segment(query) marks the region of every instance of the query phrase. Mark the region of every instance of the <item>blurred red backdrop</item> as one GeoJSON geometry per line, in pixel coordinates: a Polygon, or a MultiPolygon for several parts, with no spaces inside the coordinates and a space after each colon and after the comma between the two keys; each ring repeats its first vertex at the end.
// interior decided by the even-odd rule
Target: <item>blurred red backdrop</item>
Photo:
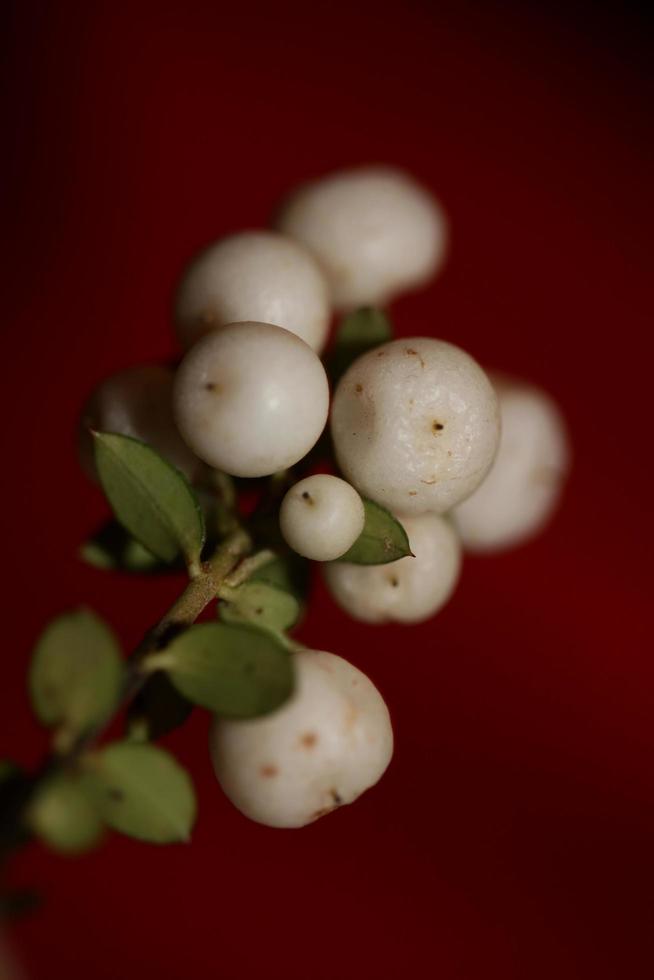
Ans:
{"type": "Polygon", "coordinates": [[[111,620],[129,648],[177,591],[179,582],[139,581],[88,570],[76,560],[76,546],[105,513],[104,501],[76,469],[73,435],[79,404],[95,381],[121,366],[171,355],[170,294],[181,266],[196,248],[228,230],[263,225],[279,195],[300,179],[355,162],[387,161],[411,170],[440,196],[453,222],[451,258],[438,282],[393,308],[400,334],[431,333],[459,343],[482,361],[542,383],[561,401],[577,454],[565,504],[548,534],[499,558],[467,560],[460,589],[443,614],[421,628],[370,628],[348,622],[319,587],[301,635],[309,644],[341,653],[371,674],[391,705],[397,737],[396,757],[383,782],[354,806],[299,832],[279,832],[248,823],[221,798],[206,753],[207,716],[200,712],[169,741],[194,774],[201,803],[193,845],[153,848],[115,836],[95,855],[67,862],[33,846],[13,863],[13,883],[43,889],[45,906],[13,928],[15,946],[31,978],[334,978],[650,978],[654,967],[652,936],[654,857],[654,673],[644,623],[651,596],[651,359],[651,77],[644,46],[647,23],[630,7],[447,3],[359,4],[45,3],[6,4],[4,187],[8,197],[1,401],[3,423],[2,542],[5,577],[1,705],[2,753],[35,764],[47,741],[30,716],[24,678],[32,641],[49,618],[70,604],[87,603],[111,620]]]}

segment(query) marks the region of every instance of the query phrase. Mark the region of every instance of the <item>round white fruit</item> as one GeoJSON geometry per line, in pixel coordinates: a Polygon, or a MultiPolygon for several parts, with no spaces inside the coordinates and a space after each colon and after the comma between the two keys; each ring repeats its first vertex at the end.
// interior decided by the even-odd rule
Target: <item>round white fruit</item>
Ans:
{"type": "Polygon", "coordinates": [[[393,750],[393,734],[388,710],[378,690],[362,672],[338,656],[327,652],[301,651],[293,655],[296,681],[295,691],[287,703],[270,715],[247,721],[215,721],[209,738],[214,768],[221,786],[234,805],[249,818],[272,827],[300,827],[310,823],[341,805],[351,803],[379,780],[389,764],[393,750]]]}
{"type": "Polygon", "coordinates": [[[367,167],[334,173],[299,188],[284,205],[278,220],[278,227],[285,233],[301,242],[314,253],[327,275],[334,305],[341,310],[363,305],[382,305],[398,293],[422,284],[434,274],[444,259],[447,237],[447,224],[441,208],[430,194],[405,173],[387,167],[367,167]]]}
{"type": "Polygon", "coordinates": [[[146,365],[127,369],[108,378],[97,387],[83,409],[79,430],[79,451],[81,464],[89,476],[96,478],[93,442],[90,430],[116,433],[136,438],[149,444],[169,462],[178,468],[192,481],[200,477],[205,468],[201,461],[192,453],[179,434],[173,419],[173,392],[174,372],[164,365],[146,365]]]}
{"type": "Polygon", "coordinates": [[[365,519],[365,510],[360,496],[352,486],[340,478],[325,474],[317,474],[299,481],[287,493],[282,502],[279,519],[281,532],[288,545],[301,556],[317,561],[329,561],[340,557],[352,546],[363,530],[365,519]]]}
{"type": "Polygon", "coordinates": [[[499,398],[502,428],[499,450],[490,472],[480,487],[453,511],[465,548],[471,551],[495,551],[515,545],[533,536],[542,528],[557,504],[569,464],[569,449],[564,422],[558,409],[549,396],[540,389],[515,381],[492,378],[499,398]]]}
{"type": "Polygon", "coordinates": [[[312,349],[293,333],[267,323],[243,322],[218,328],[199,340],[186,355],[177,371],[174,390],[174,408],[177,425],[186,443],[206,463],[231,475],[246,477],[266,476],[295,464],[313,447],[325,426],[329,404],[328,382],[322,363],[312,349]]]}
{"type": "Polygon", "coordinates": [[[267,231],[247,231],[221,239],[194,258],[183,276],[176,295],[175,312],[178,338],[183,347],[188,348],[212,328],[229,323],[244,321],[265,322],[280,326],[296,334],[318,352],[324,347],[330,320],[330,308],[328,288],[324,275],[310,253],[298,243],[278,233],[267,231]]]}
{"type": "Polygon", "coordinates": [[[324,572],[326,583],[337,604],[357,620],[370,623],[398,622],[413,623],[424,621],[439,611],[451,596],[459,577],[461,561],[461,551],[459,539],[449,520],[433,513],[400,519],[407,533],[414,557],[409,556],[388,564],[367,566],[338,562],[326,566],[324,572]]]}
{"type": "Polygon", "coordinates": [[[335,453],[343,474],[361,493],[397,513],[446,512],[473,492],[484,478],[493,461],[499,440],[499,415],[496,394],[481,367],[461,349],[443,341],[425,337],[389,342],[359,357],[342,377],[334,393],[331,424],[335,453]]]}

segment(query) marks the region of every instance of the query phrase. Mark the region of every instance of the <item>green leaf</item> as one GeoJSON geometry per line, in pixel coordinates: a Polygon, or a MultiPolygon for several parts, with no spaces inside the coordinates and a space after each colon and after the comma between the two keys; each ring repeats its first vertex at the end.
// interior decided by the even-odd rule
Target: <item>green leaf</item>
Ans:
{"type": "Polygon", "coordinates": [[[196,815],[196,799],[190,776],[172,755],[153,745],[119,742],[110,745],[89,759],[89,769],[84,778],[85,785],[104,821],[113,828],[131,837],[155,843],[168,843],[188,840],[196,815]]]}
{"type": "Polygon", "coordinates": [[[90,611],[82,609],[59,617],[48,625],[37,642],[29,673],[29,687],[33,707],[39,720],[47,726],[61,726],[70,735],[78,735],[105,720],[117,701],[123,673],[119,647],[113,634],[103,621],[90,611]]]}
{"type": "Polygon", "coordinates": [[[334,382],[338,381],[352,363],[361,355],[373,348],[392,339],[393,331],[391,321],[385,313],[373,307],[364,307],[353,312],[344,317],[337,330],[335,341],[329,361],[330,374],[334,382]]]}
{"type": "Polygon", "coordinates": [[[31,830],[48,846],[57,851],[68,853],[78,853],[90,850],[99,842],[103,831],[103,826],[100,816],[83,787],[83,783],[70,777],[61,776],[48,781],[38,793],[30,805],[27,818],[31,830]]]}
{"type": "Polygon", "coordinates": [[[389,563],[412,554],[407,534],[401,524],[388,510],[363,497],[365,512],[365,522],[363,532],[351,547],[338,561],[367,565],[389,563]]]}
{"type": "Polygon", "coordinates": [[[155,656],[160,665],[165,669],[176,688],[189,700],[228,718],[249,718],[271,712],[287,699],[293,689],[293,672],[291,659],[287,649],[275,634],[251,625],[230,625],[222,623],[208,623],[193,627],[178,636],[163,653],[155,656]]]}
{"type": "Polygon", "coordinates": [[[287,593],[292,594],[296,599],[301,600],[305,598],[308,590],[309,571],[309,564],[307,560],[293,553],[287,555],[277,556],[264,566],[260,568],[250,576],[248,582],[264,582],[287,593]]]}
{"type": "Polygon", "coordinates": [[[187,719],[193,707],[174,687],[166,674],[159,672],[152,675],[131,704],[128,713],[128,728],[130,740],[155,741],[183,724],[187,719]]]}
{"type": "Polygon", "coordinates": [[[186,478],[148,445],[133,438],[116,434],[95,432],[95,455],[98,472],[104,491],[120,523],[149,551],[166,562],[171,562],[181,551],[188,565],[199,561],[205,537],[204,519],[196,498],[186,478]]]}
{"type": "Polygon", "coordinates": [[[110,520],[80,548],[80,557],[88,564],[101,570],[116,570],[134,573],[155,573],[170,569],[170,564],[164,563],[149,551],[115,520],[110,520]]]}
{"type": "Polygon", "coordinates": [[[249,622],[276,631],[287,631],[297,622],[300,611],[299,602],[292,594],[272,586],[265,582],[248,581],[233,589],[226,590],[225,594],[220,593],[222,599],[227,600],[219,605],[220,619],[228,623],[238,623],[249,622]]]}

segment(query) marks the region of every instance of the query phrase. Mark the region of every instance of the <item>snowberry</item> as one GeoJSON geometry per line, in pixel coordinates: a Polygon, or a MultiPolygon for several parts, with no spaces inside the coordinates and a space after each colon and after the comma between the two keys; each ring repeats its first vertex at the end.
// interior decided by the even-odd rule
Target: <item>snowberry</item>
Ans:
{"type": "Polygon", "coordinates": [[[194,452],[209,464],[232,475],[248,477],[264,476],[293,465],[313,447],[325,426],[329,403],[328,381],[321,361],[308,345],[293,333],[268,323],[242,322],[216,329],[199,340],[183,359],[175,378],[174,399],[175,418],[181,434],[194,452]]]}
{"type": "Polygon", "coordinates": [[[330,320],[330,309],[327,283],[314,258],[298,243],[278,233],[267,231],[248,231],[219,240],[193,259],[184,275],[177,292],[175,310],[178,338],[184,347],[189,347],[213,327],[240,321],[268,322],[283,327],[299,336],[315,350],[320,351],[324,345],[330,320]]]}
{"type": "Polygon", "coordinates": [[[250,721],[215,721],[210,738],[210,745],[215,773],[225,793],[239,810],[255,821],[272,827],[299,827],[310,823],[341,805],[350,803],[378,781],[389,764],[393,749],[393,735],[388,710],[378,690],[362,672],[338,656],[326,652],[302,651],[293,655],[297,685],[292,696],[281,708],[269,715],[250,721]]]}
{"type": "Polygon", "coordinates": [[[544,524],[556,505],[568,467],[569,452],[564,423],[556,406],[545,392],[520,382],[492,378],[499,398],[502,428],[499,450],[490,472],[480,487],[452,512],[466,548],[472,551],[492,551],[511,546],[534,535],[544,524]]]}
{"type": "Polygon", "coordinates": [[[324,572],[327,585],[336,602],[354,618],[364,622],[377,623],[392,621],[415,624],[434,615],[447,602],[455,587],[460,573],[461,551],[458,536],[448,520],[435,514],[426,514],[421,516],[400,518],[407,532],[414,557],[408,557],[383,565],[356,565],[343,562],[335,562],[326,566],[324,572]]]}
{"type": "Polygon", "coordinates": [[[357,539],[364,527],[365,513],[361,498],[351,485],[337,477],[325,474],[318,474],[299,481],[285,495],[280,511],[280,527],[283,537],[293,550],[307,558],[317,561],[330,561],[343,555],[357,539]]]}
{"type": "Polygon", "coordinates": [[[81,464],[90,477],[95,478],[95,467],[93,441],[90,430],[110,432],[137,438],[149,444],[192,481],[200,477],[205,468],[203,463],[192,453],[179,434],[173,420],[173,388],[174,372],[164,365],[146,365],[127,369],[108,378],[97,387],[83,408],[79,430],[79,451],[81,464]]]}
{"type": "Polygon", "coordinates": [[[367,304],[382,305],[395,295],[409,288],[419,285],[431,277],[443,261],[447,236],[445,216],[430,194],[403,172],[385,167],[367,167],[332,174],[299,188],[284,206],[278,221],[279,229],[306,245],[315,254],[327,274],[335,307],[345,309],[367,304]]]}
{"type": "Polygon", "coordinates": [[[499,416],[495,392],[483,371],[467,353],[448,343],[428,337],[393,341],[372,350],[356,360],[341,379],[334,395],[331,424],[335,453],[344,475],[362,494],[399,513],[445,512],[472,493],[484,478],[493,461],[499,438],[499,416]]]}

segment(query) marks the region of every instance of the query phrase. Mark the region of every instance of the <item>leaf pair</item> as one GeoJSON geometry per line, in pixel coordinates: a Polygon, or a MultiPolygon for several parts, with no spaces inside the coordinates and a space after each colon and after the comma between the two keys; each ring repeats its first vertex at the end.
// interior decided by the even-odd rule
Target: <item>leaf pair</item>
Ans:
{"type": "Polygon", "coordinates": [[[89,850],[101,840],[105,825],[136,839],[159,844],[188,841],[197,811],[195,792],[189,775],[169,753],[153,745],[115,742],[87,757],[81,774],[62,773],[52,777],[38,791],[27,812],[27,821],[31,830],[52,849],[66,853],[75,853],[89,850]]]}

